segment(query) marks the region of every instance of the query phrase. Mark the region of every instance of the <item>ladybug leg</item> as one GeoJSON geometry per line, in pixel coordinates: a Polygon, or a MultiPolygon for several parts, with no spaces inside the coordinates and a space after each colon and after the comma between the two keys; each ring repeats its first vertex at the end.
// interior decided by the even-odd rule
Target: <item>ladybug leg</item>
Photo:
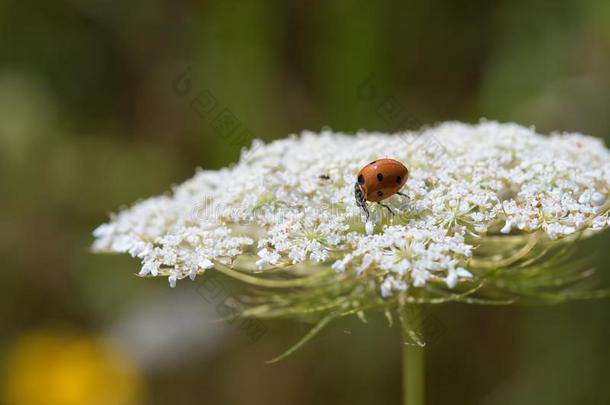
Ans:
{"type": "Polygon", "coordinates": [[[395,214],[391,208],[387,205],[384,204],[380,202],[378,202],[378,204],[385,208],[389,211],[392,216],[396,215],[395,214]]]}
{"type": "Polygon", "coordinates": [[[400,192],[396,192],[396,194],[406,198],[409,199],[409,196],[405,194],[400,192]]]}

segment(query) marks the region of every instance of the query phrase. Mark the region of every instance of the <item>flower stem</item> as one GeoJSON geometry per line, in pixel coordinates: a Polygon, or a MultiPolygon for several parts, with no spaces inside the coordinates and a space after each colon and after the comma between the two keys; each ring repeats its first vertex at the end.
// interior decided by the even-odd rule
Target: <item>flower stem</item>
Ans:
{"type": "MultiPolygon", "coordinates": [[[[424,347],[413,343],[405,343],[404,337],[402,342],[403,348],[402,362],[403,364],[403,405],[423,405],[425,402],[425,366],[424,347]]],[[[420,305],[413,305],[410,309],[412,314],[419,314],[421,310],[420,305]]]]}

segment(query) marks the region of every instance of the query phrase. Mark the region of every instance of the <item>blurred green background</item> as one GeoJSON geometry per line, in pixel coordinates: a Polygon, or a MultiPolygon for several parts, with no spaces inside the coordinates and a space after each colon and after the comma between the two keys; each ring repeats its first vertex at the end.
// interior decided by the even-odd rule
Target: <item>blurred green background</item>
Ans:
{"type": "MultiPolygon", "coordinates": [[[[288,322],[271,322],[263,338],[251,344],[235,327],[217,321],[217,310],[197,293],[198,282],[183,281],[172,291],[165,280],[137,279],[138,263],[130,258],[90,255],[91,231],[124,204],[163,192],[192,175],[196,167],[215,169],[237,161],[242,144],[230,141],[216,130],[214,119],[224,108],[244,132],[268,141],[305,129],[318,130],[325,126],[344,131],[363,129],[389,131],[450,120],[477,121],[482,117],[534,126],[540,131],[579,131],[610,140],[610,2],[604,0],[540,2],[516,1],[220,1],[186,2],[163,0],[121,2],[59,1],[0,1],[0,364],[0,402],[10,404],[396,404],[401,396],[398,332],[374,316],[366,326],[352,319],[335,324],[304,349],[277,365],[263,364],[295,342],[309,326],[288,322]],[[188,87],[176,88],[176,79],[187,70],[188,87]]],[[[430,404],[610,404],[610,300],[543,307],[486,307],[450,305],[429,309],[447,330],[428,350],[428,396],[430,404]]],[[[601,273],[610,272],[607,233],[590,241],[588,252],[605,251],[596,262],[601,273]]]]}

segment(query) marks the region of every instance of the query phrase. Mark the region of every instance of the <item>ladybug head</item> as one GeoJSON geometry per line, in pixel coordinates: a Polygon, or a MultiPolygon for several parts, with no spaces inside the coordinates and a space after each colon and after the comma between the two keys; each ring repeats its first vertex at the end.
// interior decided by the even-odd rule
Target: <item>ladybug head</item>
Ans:
{"type": "Polygon", "coordinates": [[[366,188],[364,184],[361,184],[357,182],[354,185],[354,192],[356,201],[358,205],[361,205],[365,203],[366,199],[366,188]]]}

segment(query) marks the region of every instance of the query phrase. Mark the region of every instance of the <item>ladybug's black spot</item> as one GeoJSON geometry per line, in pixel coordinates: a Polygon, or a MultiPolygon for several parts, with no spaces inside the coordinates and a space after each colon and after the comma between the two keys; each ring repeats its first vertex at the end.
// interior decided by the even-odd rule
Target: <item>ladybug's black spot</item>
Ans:
{"type": "Polygon", "coordinates": [[[396,182],[399,184],[400,184],[402,179],[401,180],[401,176],[397,176],[396,178],[396,182]]]}
{"type": "Polygon", "coordinates": [[[383,197],[383,192],[381,191],[379,191],[378,190],[377,195],[381,197],[382,195],[383,197]]]}
{"type": "Polygon", "coordinates": [[[360,184],[364,184],[365,180],[364,181],[364,177],[361,173],[358,177],[358,183],[360,184]]]}
{"type": "Polygon", "coordinates": [[[371,165],[377,162],[376,161],[376,160],[373,161],[368,164],[371,165]]]}
{"type": "Polygon", "coordinates": [[[377,176],[378,181],[382,182],[384,177],[382,173],[378,173],[377,176]]]}

